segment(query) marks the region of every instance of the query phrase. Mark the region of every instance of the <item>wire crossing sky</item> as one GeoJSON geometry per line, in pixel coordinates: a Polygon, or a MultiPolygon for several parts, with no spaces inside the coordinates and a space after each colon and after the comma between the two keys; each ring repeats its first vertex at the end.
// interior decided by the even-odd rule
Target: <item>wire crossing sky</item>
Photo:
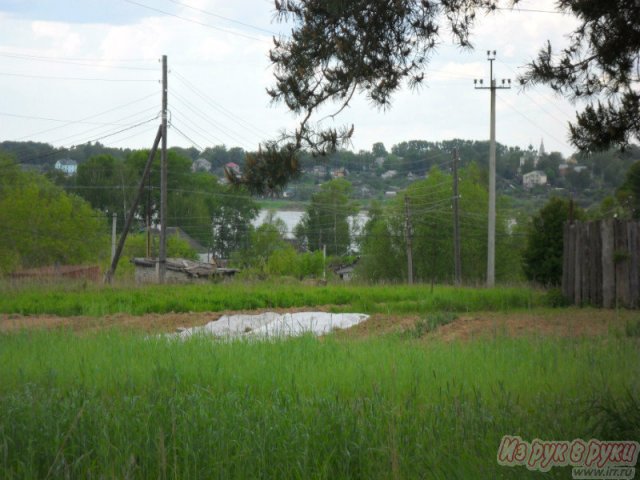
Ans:
{"type": "MultiPolygon", "coordinates": [[[[0,105],[0,140],[42,141],[65,148],[103,137],[106,145],[147,149],[153,141],[153,127],[142,123],[160,111],[160,56],[168,54],[169,74],[170,145],[203,148],[219,144],[256,151],[260,142],[277,137],[283,129],[295,127],[296,119],[283,105],[271,105],[265,89],[274,83],[268,53],[274,35],[287,35],[287,24],[273,23],[273,6],[269,0],[113,0],[107,3],[102,0],[1,0],[0,5],[0,87],[3,93],[0,105]]],[[[473,78],[488,78],[486,50],[496,50],[495,77],[515,79],[521,66],[529,62],[548,39],[558,48],[566,43],[564,37],[575,23],[571,17],[555,12],[552,0],[523,0],[515,10],[505,8],[478,20],[472,39],[475,51],[462,51],[450,42],[447,34],[427,69],[425,85],[418,91],[404,89],[395,96],[389,111],[375,110],[362,96],[354,99],[352,106],[332,121],[337,126],[354,124],[353,150],[370,149],[374,142],[382,141],[389,148],[396,143],[415,139],[437,141],[455,138],[486,140],[489,135],[489,98],[473,89],[473,78]]],[[[500,143],[525,148],[543,141],[547,150],[571,154],[574,150],[567,141],[567,122],[573,119],[575,107],[543,87],[522,92],[518,87],[497,95],[497,139],[500,143]]]]}

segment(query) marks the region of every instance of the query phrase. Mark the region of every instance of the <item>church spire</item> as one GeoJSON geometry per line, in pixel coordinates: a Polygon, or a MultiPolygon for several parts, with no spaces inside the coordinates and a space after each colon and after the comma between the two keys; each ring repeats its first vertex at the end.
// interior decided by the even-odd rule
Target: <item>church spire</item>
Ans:
{"type": "Polygon", "coordinates": [[[546,154],[544,146],[543,140],[541,137],[541,141],[538,153],[538,156],[542,156],[546,154]]]}

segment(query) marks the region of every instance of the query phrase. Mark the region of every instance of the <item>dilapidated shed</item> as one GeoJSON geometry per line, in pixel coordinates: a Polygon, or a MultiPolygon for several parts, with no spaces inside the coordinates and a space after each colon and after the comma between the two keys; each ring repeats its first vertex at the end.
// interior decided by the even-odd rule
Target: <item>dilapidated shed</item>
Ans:
{"type": "MultiPolygon", "coordinates": [[[[232,268],[220,268],[214,263],[207,263],[178,258],[167,258],[165,280],[170,283],[187,283],[208,281],[215,278],[222,278],[231,277],[236,274],[240,270],[232,268]]],[[[137,283],[155,283],[157,279],[158,258],[133,258],[132,262],[135,266],[135,278],[137,283]]]]}

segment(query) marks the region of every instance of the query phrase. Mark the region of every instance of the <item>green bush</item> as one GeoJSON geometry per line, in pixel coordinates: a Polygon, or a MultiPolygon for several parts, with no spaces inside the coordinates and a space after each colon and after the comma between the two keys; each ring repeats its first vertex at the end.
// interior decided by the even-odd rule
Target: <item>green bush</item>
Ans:
{"type": "Polygon", "coordinates": [[[569,300],[562,294],[562,290],[559,288],[552,288],[547,291],[545,296],[545,300],[548,305],[549,306],[554,308],[565,307],[570,305],[569,300]]]}

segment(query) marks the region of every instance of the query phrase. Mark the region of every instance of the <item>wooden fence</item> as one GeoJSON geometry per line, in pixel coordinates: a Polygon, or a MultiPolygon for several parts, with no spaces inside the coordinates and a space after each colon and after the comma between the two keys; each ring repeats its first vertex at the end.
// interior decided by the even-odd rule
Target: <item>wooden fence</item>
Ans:
{"type": "Polygon", "coordinates": [[[98,282],[101,278],[100,267],[92,265],[62,265],[60,266],[51,266],[17,271],[12,273],[11,277],[15,279],[55,280],[60,278],[83,279],[98,282]]]}
{"type": "Polygon", "coordinates": [[[564,228],[562,292],[564,296],[576,305],[589,305],[611,308],[617,305],[637,309],[640,305],[640,222],[609,219],[600,221],[565,223],[564,228]]]}

